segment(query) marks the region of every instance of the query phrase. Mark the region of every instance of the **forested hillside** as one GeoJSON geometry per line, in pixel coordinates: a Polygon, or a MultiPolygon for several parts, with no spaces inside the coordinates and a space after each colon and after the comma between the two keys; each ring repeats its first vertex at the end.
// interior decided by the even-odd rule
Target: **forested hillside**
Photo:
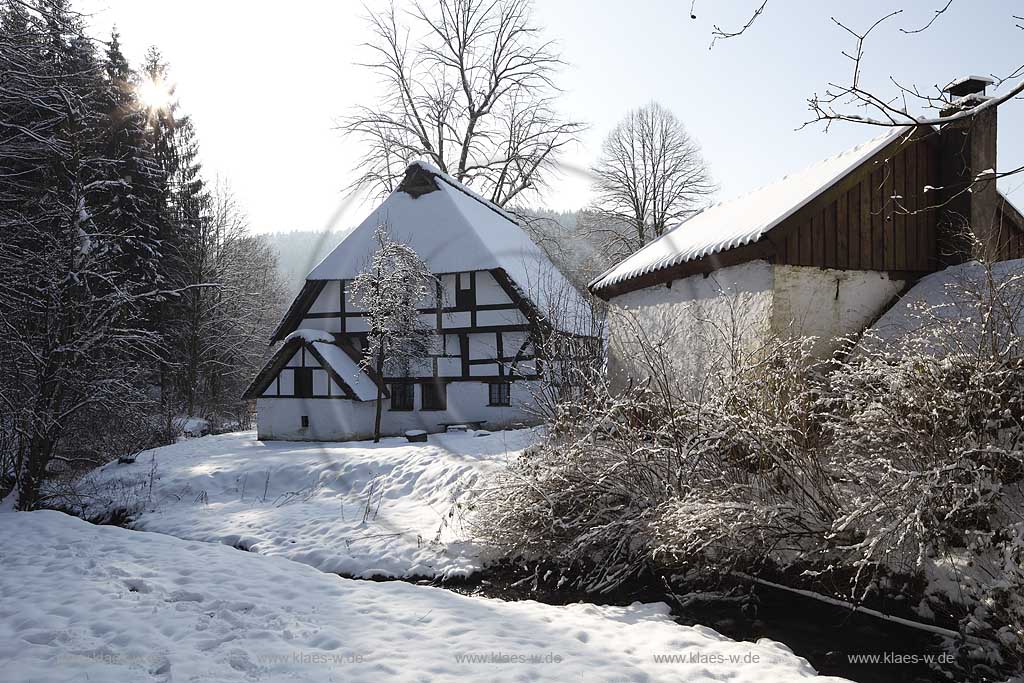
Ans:
{"type": "Polygon", "coordinates": [[[277,254],[278,270],[289,298],[298,293],[308,272],[339,243],[344,233],[336,231],[294,230],[268,233],[264,237],[277,254]]]}

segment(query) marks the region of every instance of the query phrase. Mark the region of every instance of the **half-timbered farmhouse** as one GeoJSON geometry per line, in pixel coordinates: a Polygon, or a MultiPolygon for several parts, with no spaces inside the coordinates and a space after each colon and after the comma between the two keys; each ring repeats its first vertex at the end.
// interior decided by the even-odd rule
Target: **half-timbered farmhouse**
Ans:
{"type": "Polygon", "coordinates": [[[426,163],[413,163],[398,188],[310,272],[303,287],[271,339],[283,344],[247,389],[246,398],[256,399],[260,439],[347,440],[372,436],[379,385],[384,388],[382,434],[398,435],[412,429],[436,432],[451,424],[478,423],[489,429],[533,423],[531,403],[550,358],[542,358],[541,341],[553,331],[580,332],[588,315],[584,300],[525,233],[512,216],[426,163]],[[360,364],[366,345],[368,321],[366,312],[350,294],[349,284],[365,269],[376,246],[374,231],[383,224],[393,238],[411,246],[439,280],[437,297],[419,310],[437,334],[436,353],[416,364],[408,377],[380,377],[360,364]]]}
{"type": "Polygon", "coordinates": [[[923,276],[972,258],[963,230],[968,225],[982,243],[989,258],[997,261],[1024,257],[1024,218],[996,189],[996,109],[982,107],[970,116],[956,114],[985,101],[984,90],[991,80],[971,76],[946,86],[953,104],[941,114],[951,121],[940,126],[902,127],[746,195],[709,207],[594,279],[590,290],[611,303],[609,364],[613,379],[624,380],[643,373],[634,344],[643,339],[660,347],[673,364],[673,373],[684,382],[730,360],[729,354],[753,352],[772,336],[802,335],[818,337],[821,354],[831,349],[836,338],[858,333],[874,321],[923,276]]]}

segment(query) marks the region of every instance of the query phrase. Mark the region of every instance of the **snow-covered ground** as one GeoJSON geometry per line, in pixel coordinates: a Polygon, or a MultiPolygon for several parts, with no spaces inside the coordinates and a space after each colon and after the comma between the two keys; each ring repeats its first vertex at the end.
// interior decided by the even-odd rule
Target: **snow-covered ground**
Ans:
{"type": "Polygon", "coordinates": [[[659,604],[619,608],[576,605],[561,607],[467,597],[444,590],[397,582],[381,583],[343,579],[279,557],[263,557],[228,547],[108,526],[95,526],[57,512],[0,513],[0,538],[4,539],[0,567],[0,678],[23,683],[88,680],[109,683],[149,681],[344,681],[348,683],[387,681],[706,681],[747,681],[840,680],[815,677],[812,667],[779,644],[765,640],[754,643],[734,642],[707,628],[678,626],[666,616],[667,608],[659,604]]]}
{"type": "Polygon", "coordinates": [[[484,475],[501,466],[535,439],[532,429],[479,435],[472,432],[429,436],[429,443],[410,444],[403,438],[384,438],[378,445],[371,442],[331,443],[258,441],[251,431],[188,440],[142,453],[133,465],[112,463],[94,473],[91,485],[107,502],[82,511],[88,519],[101,513],[103,505],[137,507],[133,528],[164,533],[183,539],[223,543],[261,554],[281,556],[325,571],[361,577],[465,576],[480,567],[480,549],[464,540],[460,516],[452,505],[484,475]]]}

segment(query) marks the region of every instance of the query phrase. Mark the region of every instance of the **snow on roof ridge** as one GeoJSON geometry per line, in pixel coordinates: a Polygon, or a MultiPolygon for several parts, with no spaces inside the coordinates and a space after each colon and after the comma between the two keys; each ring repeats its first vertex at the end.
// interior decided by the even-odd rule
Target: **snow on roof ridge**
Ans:
{"type": "Polygon", "coordinates": [[[334,343],[335,339],[333,334],[320,330],[308,328],[299,328],[287,335],[283,340],[284,343],[294,340],[301,340],[310,343],[321,342],[330,343],[334,343]]]}
{"type": "MultiPolygon", "coordinates": [[[[694,216],[708,209],[714,208],[724,204],[728,204],[745,198],[807,172],[841,158],[858,152],[883,140],[891,137],[895,138],[896,134],[891,130],[837,153],[820,159],[806,166],[799,170],[788,173],[772,181],[766,183],[746,192],[710,205],[694,216]]],[[[673,231],[685,223],[685,221],[672,228],[673,231]]],[[[909,128],[908,125],[902,128],[909,128]]]]}
{"type": "Polygon", "coordinates": [[[518,225],[518,222],[513,215],[476,192],[463,183],[459,181],[452,176],[440,170],[429,162],[421,160],[417,160],[410,163],[410,166],[417,166],[423,170],[437,177],[451,186],[494,211],[506,219],[518,225]]]}
{"type": "Polygon", "coordinates": [[[590,289],[598,289],[629,280],[641,275],[755,242],[853,170],[870,156],[914,128],[913,126],[899,126],[868,140],[745,193],[714,204],[693,215],[641,249],[604,272],[589,283],[590,289]],[[786,187],[786,184],[810,175],[814,186],[798,200],[744,233],[727,235],[722,238],[709,236],[701,243],[674,245],[673,240],[679,238],[686,226],[701,221],[714,221],[716,217],[708,215],[737,209],[756,196],[769,196],[769,190],[786,187]],[[816,169],[826,168],[848,157],[852,160],[822,180],[815,180],[813,173],[816,169]],[[658,257],[644,260],[644,254],[658,257]],[[659,254],[668,247],[668,253],[659,254]]]}
{"type": "Polygon", "coordinates": [[[1022,213],[1020,209],[1012,199],[1007,195],[1002,192],[997,190],[998,196],[1008,205],[1019,213],[1022,213]]]}

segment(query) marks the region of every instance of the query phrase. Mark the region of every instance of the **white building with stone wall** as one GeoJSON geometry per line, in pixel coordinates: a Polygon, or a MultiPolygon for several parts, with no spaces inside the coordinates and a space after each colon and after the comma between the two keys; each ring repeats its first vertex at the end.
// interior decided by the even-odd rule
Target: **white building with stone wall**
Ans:
{"type": "MultiPolygon", "coordinates": [[[[685,392],[699,390],[707,376],[724,372],[741,357],[752,355],[778,337],[817,337],[816,352],[823,357],[836,347],[838,338],[859,334],[883,314],[921,278],[974,256],[963,235],[969,226],[992,261],[1024,258],[1024,218],[996,189],[996,108],[983,108],[970,117],[955,118],[943,126],[893,127],[881,136],[743,196],[707,208],[600,275],[589,286],[593,293],[609,302],[609,371],[619,385],[649,377],[652,353],[685,392]]],[[[952,82],[946,90],[952,103],[942,114],[948,116],[983,101],[987,79],[971,77],[952,82]]]]}

